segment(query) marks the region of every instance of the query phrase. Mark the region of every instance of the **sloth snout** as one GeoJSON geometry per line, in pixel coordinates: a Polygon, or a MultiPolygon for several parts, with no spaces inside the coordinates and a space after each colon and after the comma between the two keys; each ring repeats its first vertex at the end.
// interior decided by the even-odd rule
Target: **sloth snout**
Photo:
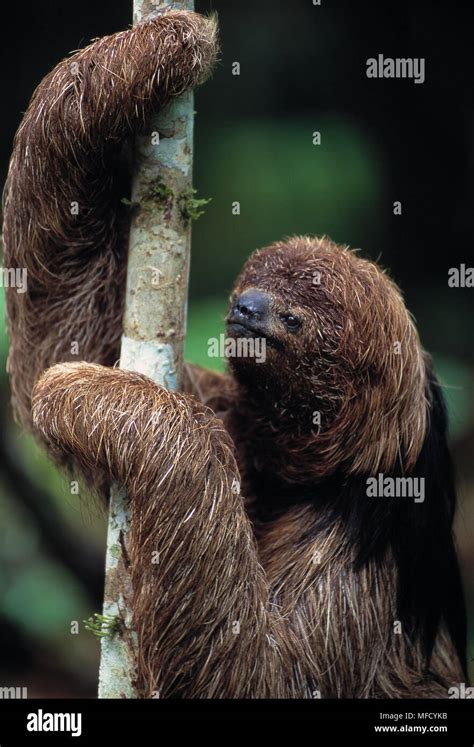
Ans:
{"type": "Polygon", "coordinates": [[[270,300],[269,295],[261,291],[254,289],[249,289],[240,294],[235,301],[230,314],[233,321],[239,318],[246,321],[266,321],[269,313],[270,305],[270,300]]]}

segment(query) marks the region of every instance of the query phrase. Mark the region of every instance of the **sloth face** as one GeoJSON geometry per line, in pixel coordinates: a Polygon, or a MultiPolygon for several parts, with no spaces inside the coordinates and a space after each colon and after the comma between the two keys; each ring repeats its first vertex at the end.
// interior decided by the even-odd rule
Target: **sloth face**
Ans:
{"type": "Polygon", "coordinates": [[[313,310],[299,303],[286,292],[269,287],[268,283],[260,281],[259,285],[243,283],[239,285],[231,296],[227,322],[227,337],[234,341],[234,345],[229,346],[228,353],[230,364],[237,378],[243,380],[250,377],[254,384],[263,384],[266,388],[271,387],[278,397],[282,385],[288,393],[293,388],[301,393],[304,386],[304,378],[300,374],[312,375],[318,330],[317,318],[313,310]]]}
{"type": "Polygon", "coordinates": [[[250,377],[267,388],[271,385],[278,397],[282,391],[311,399],[320,395],[323,381],[325,398],[334,398],[340,377],[335,375],[336,366],[346,365],[341,344],[344,330],[344,306],[333,290],[341,285],[341,269],[335,266],[333,252],[339,259],[345,251],[327,242],[303,238],[272,246],[255,253],[244,266],[231,296],[227,322],[227,336],[238,343],[229,349],[230,365],[237,378],[241,380],[250,377]]]}
{"type": "Polygon", "coordinates": [[[296,237],[255,252],[243,267],[231,296],[227,324],[227,337],[236,343],[228,351],[230,368],[237,381],[244,386],[256,412],[265,408],[267,417],[289,418],[298,431],[314,431],[314,450],[325,455],[326,465],[331,460],[354,453],[354,469],[393,462],[399,450],[406,450],[408,464],[415,457],[424,432],[426,419],[425,383],[426,379],[424,356],[415,327],[396,285],[378,266],[326,238],[296,237]],[[317,412],[320,424],[315,431],[313,415],[317,412]],[[361,450],[361,438],[367,445],[361,450]]]}
{"type": "MultiPolygon", "coordinates": [[[[228,337],[266,340],[268,375],[292,374],[291,379],[297,381],[298,388],[308,380],[335,378],[341,381],[347,377],[373,383],[394,369],[401,373],[400,359],[417,352],[418,341],[417,334],[397,287],[378,266],[326,238],[296,237],[255,252],[246,263],[238,278],[231,297],[227,323],[228,337]],[[396,357],[399,348],[405,348],[403,356],[396,357]]],[[[253,360],[238,360],[238,354],[231,356],[231,365],[237,371],[252,364],[253,360]]]]}
{"type": "Polygon", "coordinates": [[[232,337],[243,337],[249,339],[265,339],[268,345],[277,349],[287,348],[287,336],[301,334],[304,321],[300,309],[296,312],[276,296],[269,292],[255,288],[250,287],[232,296],[227,322],[228,335],[232,337]]]}

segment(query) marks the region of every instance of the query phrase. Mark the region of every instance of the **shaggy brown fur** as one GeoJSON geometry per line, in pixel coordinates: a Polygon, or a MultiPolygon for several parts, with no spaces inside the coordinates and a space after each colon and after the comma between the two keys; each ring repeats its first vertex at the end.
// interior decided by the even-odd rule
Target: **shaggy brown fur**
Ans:
{"type": "Polygon", "coordinates": [[[194,399],[160,388],[141,375],[83,363],[54,366],[41,377],[35,389],[33,408],[34,423],[53,452],[58,448],[77,459],[86,472],[100,470],[127,488],[132,511],[129,551],[134,597],[134,626],[138,633],[140,654],[138,688],[146,696],[157,690],[161,696],[220,697],[314,697],[319,690],[323,697],[446,697],[449,684],[463,676],[446,632],[441,632],[428,672],[421,648],[391,633],[396,618],[394,572],[390,558],[382,564],[374,562],[355,572],[353,552],[343,527],[335,525],[316,539],[304,539],[316,516],[313,507],[297,506],[269,524],[257,543],[239,491],[240,478],[230,438],[220,419],[194,399]],[[152,563],[153,552],[160,552],[160,563],[152,563]]]}
{"type": "Polygon", "coordinates": [[[28,294],[9,293],[6,300],[11,344],[9,362],[14,409],[23,425],[31,425],[31,388],[41,372],[51,363],[71,359],[71,345],[78,342],[80,358],[113,365],[119,356],[124,293],[129,208],[120,201],[125,196],[120,149],[127,137],[145,125],[151,112],[164,105],[171,98],[204,81],[216,56],[216,20],[184,12],[171,12],[129,30],[100,39],[56,66],[36,89],[16,136],[5,192],[4,221],[4,266],[28,269],[28,294]],[[78,202],[78,215],[71,214],[71,204],[78,202]]]}
{"type": "Polygon", "coordinates": [[[188,366],[184,393],[170,393],[139,374],[102,367],[116,361],[121,327],[125,228],[118,216],[113,165],[121,139],[144,122],[152,106],[203,78],[214,56],[214,24],[189,13],[175,13],[95,43],[77,55],[82,75],[72,79],[66,60],[38,88],[18,134],[9,176],[6,207],[6,265],[29,267],[29,294],[9,293],[10,365],[15,409],[23,423],[29,424],[32,383],[34,426],[56,458],[72,458],[88,476],[101,474],[126,486],[131,508],[130,560],[134,593],[133,614],[139,642],[138,690],[142,695],[224,697],[447,697],[447,687],[465,680],[463,669],[463,608],[451,535],[453,505],[442,402],[412,321],[393,282],[376,266],[326,239],[294,238],[256,252],[245,266],[234,289],[229,317],[244,292],[254,289],[270,301],[263,334],[268,342],[266,362],[234,357],[228,377],[188,366]],[[415,505],[404,499],[367,499],[365,477],[378,473],[426,476],[426,504],[415,505]],[[69,344],[79,339],[81,356],[87,363],[62,363],[39,375],[49,364],[70,359],[69,344]],[[300,320],[299,330],[289,330],[283,322],[288,313],[300,320]],[[71,199],[87,207],[74,218],[68,209],[71,199]],[[321,426],[314,426],[313,412],[321,413],[321,426]],[[401,621],[401,634],[394,633],[395,621],[401,621]]]}

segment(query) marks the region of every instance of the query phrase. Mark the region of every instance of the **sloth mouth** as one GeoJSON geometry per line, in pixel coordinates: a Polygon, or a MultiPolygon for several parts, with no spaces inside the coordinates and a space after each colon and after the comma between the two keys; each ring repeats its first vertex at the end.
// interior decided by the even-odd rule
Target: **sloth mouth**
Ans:
{"type": "Polygon", "coordinates": [[[227,321],[227,331],[230,337],[259,338],[266,339],[266,344],[272,347],[280,349],[283,347],[282,343],[276,338],[268,334],[268,331],[263,326],[259,326],[251,322],[245,321],[240,318],[234,321],[233,317],[230,317],[227,321]]]}
{"type": "Polygon", "coordinates": [[[256,325],[244,323],[241,321],[232,321],[232,319],[227,322],[227,331],[234,336],[255,337],[268,337],[264,329],[256,325]]]}

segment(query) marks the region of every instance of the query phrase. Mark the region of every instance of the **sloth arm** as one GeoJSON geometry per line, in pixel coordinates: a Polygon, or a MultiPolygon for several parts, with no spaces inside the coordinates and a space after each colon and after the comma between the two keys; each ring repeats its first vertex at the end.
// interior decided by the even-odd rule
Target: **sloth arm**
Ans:
{"type": "Polygon", "coordinates": [[[192,397],[168,391],[139,374],[86,363],[68,363],[55,366],[42,375],[33,392],[33,418],[35,427],[51,451],[62,457],[70,455],[85,473],[99,472],[125,486],[130,500],[131,518],[128,548],[133,591],[133,624],[139,640],[138,689],[143,696],[157,690],[162,697],[302,697],[312,688],[300,666],[304,660],[298,639],[294,639],[278,613],[270,604],[266,577],[259,561],[254,535],[238,488],[240,480],[231,439],[220,420],[192,397]],[[152,562],[158,551],[159,563],[152,562]]]}
{"type": "Polygon", "coordinates": [[[3,241],[5,266],[27,271],[28,292],[19,294],[14,288],[7,289],[6,298],[10,345],[8,366],[14,412],[23,425],[31,428],[31,391],[41,372],[58,362],[74,359],[71,345],[75,343],[81,359],[112,366],[120,355],[130,210],[121,199],[128,194],[130,179],[123,157],[123,147],[137,132],[150,133],[150,118],[176,96],[201,83],[210,74],[217,52],[216,21],[188,11],[168,12],[124,31],[100,39],[59,63],[42,81],[33,95],[15,139],[4,195],[3,241]]]}

